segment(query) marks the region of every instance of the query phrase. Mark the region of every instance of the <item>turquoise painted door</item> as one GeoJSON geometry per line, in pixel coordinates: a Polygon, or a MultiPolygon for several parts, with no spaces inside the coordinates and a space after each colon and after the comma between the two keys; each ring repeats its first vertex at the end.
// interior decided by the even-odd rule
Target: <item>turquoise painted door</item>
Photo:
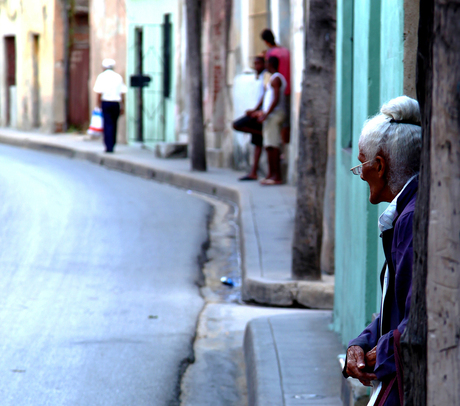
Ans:
{"type": "Polygon", "coordinates": [[[378,113],[380,102],[380,85],[381,81],[380,58],[381,26],[381,5],[380,1],[348,0],[338,0],[337,5],[337,121],[336,165],[336,236],[335,267],[336,271],[335,284],[334,328],[341,333],[344,344],[358,335],[371,320],[374,312],[378,310],[379,292],[379,273],[382,265],[379,256],[381,248],[377,225],[379,207],[370,204],[368,200],[369,190],[367,184],[351,173],[348,169],[358,164],[358,141],[363,124],[367,118],[378,113]]]}
{"type": "Polygon", "coordinates": [[[129,32],[128,56],[130,69],[128,76],[128,95],[131,105],[128,111],[129,141],[135,141],[148,144],[165,141],[167,129],[166,110],[166,102],[171,92],[171,37],[172,26],[169,20],[169,15],[166,13],[163,24],[129,24],[129,32]],[[135,76],[148,76],[151,81],[144,87],[133,87],[135,76]]]}

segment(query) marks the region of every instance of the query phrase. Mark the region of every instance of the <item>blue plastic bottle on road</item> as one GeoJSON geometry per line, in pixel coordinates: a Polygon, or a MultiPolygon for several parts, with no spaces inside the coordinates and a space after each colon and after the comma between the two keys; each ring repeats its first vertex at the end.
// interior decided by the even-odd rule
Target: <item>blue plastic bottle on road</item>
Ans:
{"type": "Polygon", "coordinates": [[[222,284],[229,286],[234,286],[234,283],[232,279],[227,277],[223,277],[220,279],[222,284]]]}

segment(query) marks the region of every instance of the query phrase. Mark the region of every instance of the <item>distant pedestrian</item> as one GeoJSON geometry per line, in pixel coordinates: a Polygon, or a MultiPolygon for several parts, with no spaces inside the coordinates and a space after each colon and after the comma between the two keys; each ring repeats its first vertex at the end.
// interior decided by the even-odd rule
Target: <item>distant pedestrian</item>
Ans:
{"type": "Polygon", "coordinates": [[[233,127],[235,130],[251,134],[251,142],[254,146],[254,162],[250,173],[238,179],[241,181],[246,181],[257,180],[258,176],[258,166],[263,148],[262,123],[257,120],[257,112],[261,109],[263,101],[265,84],[264,83],[265,61],[263,56],[257,56],[254,60],[254,67],[256,71],[257,90],[258,94],[257,93],[258,105],[253,109],[247,110],[245,115],[239,118],[233,122],[233,127]]]}
{"type": "Polygon", "coordinates": [[[262,111],[257,112],[258,121],[263,123],[263,134],[264,144],[267,152],[268,160],[269,172],[266,178],[261,181],[261,185],[277,185],[282,183],[280,159],[283,141],[281,135],[281,128],[285,119],[285,95],[286,81],[282,74],[278,72],[279,61],[277,57],[272,56],[268,58],[267,69],[272,75],[266,87],[263,100],[262,111]]]}
{"type": "Polygon", "coordinates": [[[116,142],[117,132],[117,122],[120,115],[124,114],[124,98],[127,88],[123,81],[122,76],[114,71],[115,63],[114,59],[103,59],[102,66],[105,71],[98,75],[93,89],[97,94],[97,104],[102,110],[104,125],[104,141],[107,153],[113,153],[116,142]]]}
{"type": "Polygon", "coordinates": [[[279,73],[286,79],[286,88],[284,92],[285,96],[285,120],[282,129],[282,138],[285,143],[289,143],[290,133],[290,96],[291,92],[290,79],[290,53],[288,49],[277,44],[273,33],[270,29],[266,29],[261,32],[261,37],[268,49],[265,54],[266,61],[272,56],[277,57],[279,61],[279,73]]]}

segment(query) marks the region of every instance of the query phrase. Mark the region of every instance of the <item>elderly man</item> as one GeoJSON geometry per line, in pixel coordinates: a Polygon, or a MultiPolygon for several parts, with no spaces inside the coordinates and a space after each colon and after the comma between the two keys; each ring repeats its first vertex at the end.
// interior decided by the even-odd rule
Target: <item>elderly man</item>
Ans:
{"type": "Polygon", "coordinates": [[[117,126],[118,117],[124,113],[124,95],[127,90],[126,85],[124,84],[122,76],[114,72],[115,62],[113,59],[104,59],[102,63],[103,71],[97,78],[93,90],[98,94],[97,99],[97,104],[102,110],[104,125],[104,141],[106,148],[106,152],[113,153],[116,142],[117,126]]]}
{"type": "Polygon", "coordinates": [[[409,314],[411,298],[413,247],[413,216],[418,184],[418,173],[420,161],[421,141],[420,113],[417,101],[404,96],[392,100],[381,108],[381,113],[367,121],[364,126],[359,141],[359,152],[358,159],[362,163],[350,170],[368,183],[370,190],[369,200],[373,204],[390,201],[390,204],[380,217],[378,225],[380,230],[386,262],[381,274],[382,294],[380,314],[356,339],[351,340],[348,347],[346,364],[343,372],[345,377],[351,376],[360,380],[362,384],[374,387],[369,405],[381,405],[390,406],[402,404],[402,372],[398,364],[398,354],[399,338],[406,326],[409,314]]]}

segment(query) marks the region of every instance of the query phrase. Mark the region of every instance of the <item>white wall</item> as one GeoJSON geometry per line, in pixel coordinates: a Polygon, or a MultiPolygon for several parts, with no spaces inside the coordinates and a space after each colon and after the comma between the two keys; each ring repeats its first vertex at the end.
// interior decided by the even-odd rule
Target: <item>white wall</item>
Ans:
{"type": "Polygon", "coordinates": [[[291,0],[291,16],[290,20],[291,30],[291,40],[290,44],[291,56],[291,140],[289,148],[288,175],[288,182],[295,185],[297,173],[298,139],[298,122],[300,103],[302,79],[305,58],[304,51],[304,47],[305,15],[304,9],[305,7],[305,0],[291,0]]]}
{"type": "MultiPolygon", "coordinates": [[[[227,114],[226,119],[227,130],[232,133],[232,143],[225,142],[220,144],[212,142],[212,146],[219,145],[226,157],[233,156],[233,159],[224,159],[225,166],[233,163],[234,168],[247,169],[252,153],[249,136],[231,130],[231,122],[243,114],[245,110],[254,106],[258,102],[251,99],[252,93],[251,87],[254,80],[254,74],[251,69],[249,57],[250,49],[249,26],[249,0],[234,0],[232,14],[232,22],[227,59],[227,73],[226,84],[228,97],[226,101],[227,114]]],[[[291,143],[286,154],[289,158],[288,165],[288,179],[292,184],[295,180],[295,159],[297,155],[298,110],[300,99],[301,83],[304,60],[303,48],[304,38],[304,9],[306,0],[271,0],[270,4],[271,8],[270,13],[271,24],[277,41],[291,50],[291,85],[292,91],[291,108],[291,143]]],[[[181,0],[181,25],[180,29],[181,43],[178,49],[179,58],[176,63],[179,66],[176,109],[176,130],[184,140],[188,139],[186,135],[188,118],[186,105],[187,95],[185,75],[186,71],[185,16],[184,0],[181,0]]]]}

